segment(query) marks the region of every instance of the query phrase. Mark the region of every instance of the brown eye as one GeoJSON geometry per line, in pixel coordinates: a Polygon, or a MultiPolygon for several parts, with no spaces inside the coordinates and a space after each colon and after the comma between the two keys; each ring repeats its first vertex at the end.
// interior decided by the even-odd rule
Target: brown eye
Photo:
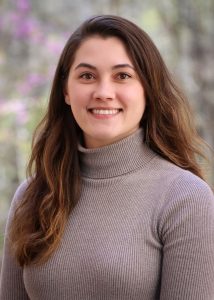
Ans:
{"type": "Polygon", "coordinates": [[[119,79],[123,80],[131,78],[131,76],[129,74],[125,73],[119,73],[118,76],[119,79]]]}
{"type": "Polygon", "coordinates": [[[84,73],[80,75],[80,79],[81,78],[85,80],[90,80],[94,79],[94,75],[90,73],[86,72],[88,73],[84,73]]]}

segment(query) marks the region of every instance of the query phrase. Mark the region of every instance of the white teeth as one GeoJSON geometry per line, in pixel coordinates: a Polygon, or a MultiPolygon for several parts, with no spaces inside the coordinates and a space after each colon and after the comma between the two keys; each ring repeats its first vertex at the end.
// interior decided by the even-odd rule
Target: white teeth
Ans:
{"type": "Polygon", "coordinates": [[[95,114],[104,115],[113,115],[118,113],[119,111],[119,109],[108,109],[110,110],[106,109],[105,110],[103,109],[92,109],[91,112],[95,114]]]}

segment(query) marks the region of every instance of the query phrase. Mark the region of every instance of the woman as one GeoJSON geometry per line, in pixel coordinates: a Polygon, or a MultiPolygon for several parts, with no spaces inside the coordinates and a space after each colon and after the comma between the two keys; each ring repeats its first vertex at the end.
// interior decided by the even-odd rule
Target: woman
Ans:
{"type": "Polygon", "coordinates": [[[50,300],[61,299],[144,299],[181,300],[214,299],[214,199],[212,191],[203,180],[202,171],[197,161],[201,142],[192,126],[186,101],[173,82],[157,49],[145,32],[129,21],[117,16],[97,16],[86,21],[72,34],[63,51],[57,67],[49,102],[48,112],[37,130],[29,166],[29,179],[19,187],[12,202],[6,234],[1,286],[1,299],[7,300],[14,299],[50,300]]]}

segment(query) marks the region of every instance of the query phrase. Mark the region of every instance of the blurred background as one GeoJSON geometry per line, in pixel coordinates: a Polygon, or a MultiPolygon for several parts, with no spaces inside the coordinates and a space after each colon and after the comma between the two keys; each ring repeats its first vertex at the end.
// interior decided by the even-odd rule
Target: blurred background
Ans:
{"type": "MultiPolygon", "coordinates": [[[[18,185],[25,177],[25,170],[29,157],[33,130],[45,112],[49,95],[52,79],[59,56],[67,39],[75,28],[87,17],[97,14],[116,14],[127,18],[135,22],[149,34],[159,49],[166,63],[180,86],[187,95],[193,110],[198,131],[210,146],[214,146],[214,48],[214,0],[87,0],[47,0],[43,1],[23,0],[0,0],[0,259],[2,254],[3,236],[6,218],[12,197],[18,185]]],[[[211,160],[208,176],[209,184],[214,185],[214,164],[211,160]]]]}

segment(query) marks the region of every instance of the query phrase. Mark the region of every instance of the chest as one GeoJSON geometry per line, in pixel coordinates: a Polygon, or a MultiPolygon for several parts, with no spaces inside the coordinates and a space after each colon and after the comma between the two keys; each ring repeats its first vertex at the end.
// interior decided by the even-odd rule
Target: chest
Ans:
{"type": "Polygon", "coordinates": [[[91,194],[90,189],[83,190],[81,198],[77,206],[71,215],[60,245],[48,262],[40,267],[32,267],[24,269],[24,280],[27,291],[32,300],[37,299],[111,299],[155,299],[158,292],[161,268],[161,246],[155,238],[153,233],[152,214],[152,206],[143,199],[147,195],[143,194],[139,203],[139,196],[135,194],[124,186],[121,190],[117,190],[117,198],[110,187],[104,195],[99,188],[91,194]]]}

